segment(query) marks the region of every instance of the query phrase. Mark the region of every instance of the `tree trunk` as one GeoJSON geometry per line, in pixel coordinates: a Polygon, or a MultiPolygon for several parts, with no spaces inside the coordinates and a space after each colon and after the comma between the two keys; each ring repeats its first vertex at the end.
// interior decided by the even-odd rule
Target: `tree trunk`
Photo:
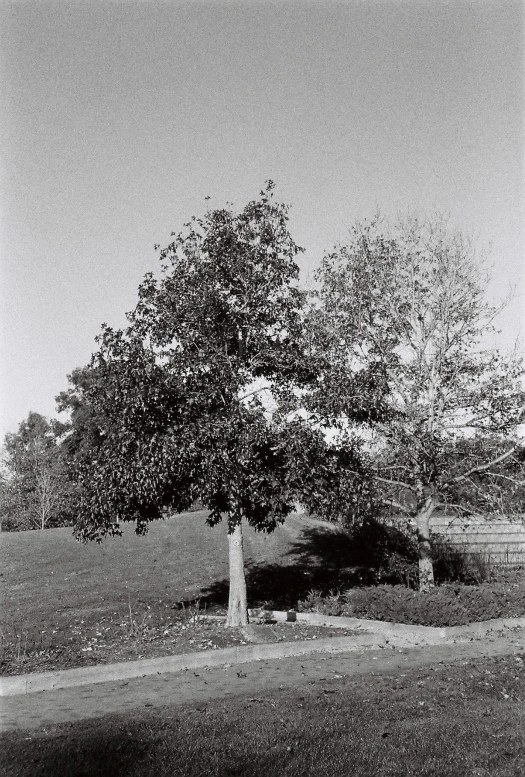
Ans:
{"type": "Polygon", "coordinates": [[[240,518],[234,525],[230,525],[228,533],[229,557],[229,572],[230,576],[229,585],[229,597],[228,612],[226,622],[226,626],[230,627],[241,626],[246,626],[248,622],[247,599],[243,552],[242,522],[240,518]]]}
{"type": "Polygon", "coordinates": [[[431,552],[429,520],[434,510],[434,505],[432,499],[428,499],[425,503],[423,507],[417,514],[416,519],[418,542],[419,568],[419,591],[429,591],[434,585],[434,577],[433,564],[431,552]]]}

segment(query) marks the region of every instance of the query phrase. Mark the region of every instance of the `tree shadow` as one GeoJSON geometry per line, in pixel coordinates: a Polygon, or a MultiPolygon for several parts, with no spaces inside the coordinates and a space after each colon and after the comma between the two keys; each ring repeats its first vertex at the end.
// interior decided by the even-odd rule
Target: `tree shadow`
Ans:
{"type": "Polygon", "coordinates": [[[100,777],[127,777],[143,759],[147,758],[151,750],[151,743],[136,741],[126,731],[118,732],[109,731],[102,733],[89,731],[85,733],[75,726],[71,737],[67,732],[62,736],[55,737],[53,746],[39,747],[38,739],[22,748],[16,755],[20,774],[31,774],[37,777],[100,777]]]}
{"type": "MultiPolygon", "coordinates": [[[[410,538],[394,527],[386,527],[378,521],[370,520],[352,530],[345,530],[328,524],[326,529],[322,527],[306,527],[280,563],[246,563],[246,576],[248,600],[252,607],[266,606],[275,609],[292,609],[313,590],[326,594],[355,587],[387,582],[411,584],[407,577],[411,569],[417,569],[417,551],[410,538]]],[[[207,606],[227,606],[229,585],[227,580],[222,580],[201,591],[201,603],[206,602],[207,606]]]]}

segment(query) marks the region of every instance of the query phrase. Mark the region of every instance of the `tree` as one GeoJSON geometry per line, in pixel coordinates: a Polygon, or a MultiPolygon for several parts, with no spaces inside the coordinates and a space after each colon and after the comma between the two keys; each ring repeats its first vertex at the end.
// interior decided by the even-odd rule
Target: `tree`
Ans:
{"type": "Polygon", "coordinates": [[[515,497],[525,481],[519,425],[524,421],[523,363],[515,353],[505,357],[488,344],[497,310],[484,300],[489,277],[470,242],[449,228],[443,219],[425,220],[410,216],[391,227],[379,219],[355,225],[348,242],[324,257],[318,273],[311,317],[311,346],[327,358],[316,391],[309,397],[310,406],[336,426],[356,427],[356,412],[360,412],[359,432],[374,457],[373,478],[378,504],[385,510],[413,519],[418,529],[420,588],[424,590],[433,585],[429,521],[436,508],[461,510],[505,510],[511,491],[515,497]]]}
{"type": "Polygon", "coordinates": [[[15,529],[42,529],[71,523],[71,485],[67,477],[64,461],[58,438],[60,431],[59,425],[50,422],[38,413],[30,412],[27,419],[20,424],[17,433],[9,433],[5,436],[3,470],[0,489],[1,509],[3,528],[15,529]]]}
{"type": "Polygon", "coordinates": [[[287,230],[287,207],[273,202],[273,185],[270,181],[258,200],[250,202],[239,214],[230,208],[210,211],[201,219],[193,219],[168,247],[160,251],[161,276],[147,275],[139,289],[139,301],[124,332],[104,326],[97,351],[88,367],[71,375],[71,389],[59,398],[60,406],[72,411],[72,431],[69,441],[81,494],[77,534],[83,541],[120,533],[120,521],[135,521],[138,534],[146,531],[149,521],[162,517],[168,511],[184,511],[198,498],[209,511],[208,522],[213,526],[227,513],[230,574],[230,590],[227,625],[244,625],[248,620],[242,544],[242,525],[245,520],[258,530],[272,531],[293,508],[297,490],[294,435],[300,427],[309,441],[320,440],[298,419],[289,420],[285,408],[297,386],[307,383],[312,372],[305,368],[300,336],[304,295],[298,288],[297,247],[287,230]],[[271,395],[274,406],[271,414],[263,397],[271,395]]]}

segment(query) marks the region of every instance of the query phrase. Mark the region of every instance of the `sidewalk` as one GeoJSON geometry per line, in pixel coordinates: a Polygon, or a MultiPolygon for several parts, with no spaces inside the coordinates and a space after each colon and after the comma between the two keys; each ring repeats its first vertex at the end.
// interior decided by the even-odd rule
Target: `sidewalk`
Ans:
{"type": "MultiPolygon", "coordinates": [[[[205,653],[196,654],[82,669],[59,673],[41,673],[41,675],[61,675],[62,688],[42,691],[35,690],[4,696],[0,702],[0,728],[2,732],[34,728],[129,711],[145,706],[182,705],[245,694],[254,694],[321,681],[336,681],[340,677],[370,673],[388,673],[401,668],[525,652],[525,629],[506,626],[505,631],[497,630],[491,625],[463,627],[445,635],[430,634],[426,640],[416,634],[410,642],[408,630],[399,632],[400,626],[393,624],[398,637],[387,634],[368,634],[299,643],[272,643],[205,653]],[[468,629],[485,633],[469,635],[468,629]],[[81,677],[78,673],[92,673],[81,677]]],[[[4,678],[3,683],[14,680],[18,682],[21,678],[4,678]]]]}
{"type": "MultiPolygon", "coordinates": [[[[248,640],[254,644],[247,646],[145,659],[57,671],[51,671],[0,678],[0,697],[39,692],[154,675],[232,664],[241,664],[258,660],[283,658],[321,652],[334,653],[388,647],[417,647],[483,638],[494,633],[503,633],[516,629],[525,629],[525,617],[491,620],[458,627],[431,627],[400,624],[337,616],[328,616],[315,613],[293,613],[293,620],[316,625],[334,626],[353,630],[354,634],[350,636],[292,642],[265,642],[263,635],[264,627],[250,625],[246,631],[248,640]]],[[[289,619],[290,613],[275,611],[270,615],[277,621],[289,619]]],[[[250,611],[251,615],[256,615],[255,611],[250,611]]]]}

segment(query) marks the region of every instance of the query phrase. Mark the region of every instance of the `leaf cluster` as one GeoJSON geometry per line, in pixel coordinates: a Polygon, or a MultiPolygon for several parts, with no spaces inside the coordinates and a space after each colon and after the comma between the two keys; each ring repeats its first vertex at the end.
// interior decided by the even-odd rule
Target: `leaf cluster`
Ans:
{"type": "Polygon", "coordinates": [[[472,244],[442,219],[424,220],[411,215],[392,226],[380,218],[355,225],[347,242],[325,256],[317,274],[317,287],[311,296],[311,310],[308,320],[311,347],[325,359],[316,388],[308,397],[309,407],[336,428],[360,428],[374,462],[374,477],[386,508],[413,514],[427,500],[482,504],[484,492],[485,507],[504,502],[504,492],[515,494],[513,480],[478,469],[514,446],[516,431],[525,418],[522,361],[514,352],[506,356],[489,346],[498,309],[485,302],[488,274],[472,244]],[[484,487],[472,479],[474,466],[484,487]]]}
{"type": "Polygon", "coordinates": [[[20,424],[17,433],[7,433],[4,442],[2,468],[0,480],[0,506],[2,529],[13,531],[69,525],[73,519],[74,509],[74,487],[69,478],[61,442],[62,427],[58,422],[49,421],[38,413],[30,412],[27,418],[20,424]]]}
{"type": "Polygon", "coordinates": [[[121,332],[105,326],[99,338],[99,348],[88,367],[71,375],[71,390],[61,396],[61,406],[72,412],[72,429],[69,443],[82,499],[78,532],[82,539],[99,539],[106,534],[119,533],[120,521],[135,521],[138,533],[146,530],[148,522],[170,511],[184,511],[197,499],[210,510],[209,523],[217,523],[226,512],[231,525],[244,516],[256,529],[272,530],[292,508],[297,491],[296,464],[290,451],[295,450],[286,412],[277,412],[280,405],[290,406],[294,393],[309,382],[313,368],[305,361],[301,333],[304,297],[297,284],[298,270],[294,259],[300,251],[287,230],[287,208],[274,202],[271,181],[258,200],[247,205],[239,214],[222,208],[190,222],[160,254],[161,278],[148,274],[140,287],[137,308],[128,315],[129,326],[121,332]]]}

